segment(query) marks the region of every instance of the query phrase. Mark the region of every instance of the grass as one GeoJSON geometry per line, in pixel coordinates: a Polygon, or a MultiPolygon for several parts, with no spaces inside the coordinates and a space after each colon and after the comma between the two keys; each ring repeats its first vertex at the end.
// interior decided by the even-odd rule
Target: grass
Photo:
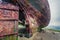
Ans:
{"type": "Polygon", "coordinates": [[[18,36],[12,35],[10,36],[6,36],[2,38],[0,38],[0,40],[18,40],[18,36]]]}

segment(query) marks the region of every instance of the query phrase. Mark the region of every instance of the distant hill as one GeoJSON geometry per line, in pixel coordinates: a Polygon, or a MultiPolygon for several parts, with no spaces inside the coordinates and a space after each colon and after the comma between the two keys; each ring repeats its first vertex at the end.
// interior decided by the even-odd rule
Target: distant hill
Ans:
{"type": "Polygon", "coordinates": [[[50,25],[51,29],[60,30],[60,26],[51,26],[50,25]]]}
{"type": "Polygon", "coordinates": [[[60,26],[50,26],[43,29],[46,29],[55,31],[60,32],[60,26]]]}

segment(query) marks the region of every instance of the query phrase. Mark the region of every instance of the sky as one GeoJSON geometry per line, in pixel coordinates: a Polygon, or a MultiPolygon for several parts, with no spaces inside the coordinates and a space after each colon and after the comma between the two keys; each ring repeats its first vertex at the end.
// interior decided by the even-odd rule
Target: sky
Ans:
{"type": "Polygon", "coordinates": [[[49,25],[47,26],[60,26],[60,0],[48,0],[50,6],[51,16],[51,20],[49,25]]]}

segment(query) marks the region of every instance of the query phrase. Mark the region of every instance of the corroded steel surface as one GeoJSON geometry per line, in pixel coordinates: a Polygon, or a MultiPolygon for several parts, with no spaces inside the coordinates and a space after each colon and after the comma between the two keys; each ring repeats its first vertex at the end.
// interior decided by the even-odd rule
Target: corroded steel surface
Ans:
{"type": "Polygon", "coordinates": [[[18,15],[19,8],[15,5],[5,2],[0,2],[0,37],[6,35],[8,35],[18,33],[17,30],[18,24],[18,20],[17,22],[18,18],[19,14],[18,15]]]}
{"type": "MultiPolygon", "coordinates": [[[[24,20],[26,25],[29,25],[27,26],[26,27],[26,28],[29,33],[33,33],[37,31],[38,27],[43,28],[47,26],[48,26],[48,25],[50,21],[50,10],[49,5],[47,0],[13,0],[16,4],[16,1],[19,6],[20,11],[23,12],[25,19],[26,20],[24,20]]],[[[20,12],[19,16],[21,14],[20,12]]],[[[22,16],[21,15],[21,17],[22,17],[22,16]]]]}
{"type": "Polygon", "coordinates": [[[5,19],[3,20],[10,19],[18,19],[18,11],[13,11],[4,9],[0,9],[0,19],[5,19]]]}
{"type": "MultiPolygon", "coordinates": [[[[50,10],[49,5],[47,0],[17,0],[18,5],[19,3],[20,10],[23,10],[24,15],[25,13],[25,18],[26,20],[25,21],[26,25],[29,25],[27,29],[32,30],[33,33],[34,28],[37,29],[38,27],[43,28],[47,26],[48,26],[48,25],[50,21],[50,10]]],[[[30,31],[30,33],[31,33],[31,32],[30,31]]]]}
{"type": "Polygon", "coordinates": [[[14,23],[15,25],[14,21],[0,21],[0,37],[2,35],[13,34],[14,32],[14,23]]]}
{"type": "Polygon", "coordinates": [[[16,6],[12,4],[7,3],[5,2],[6,3],[2,2],[2,4],[0,1],[0,19],[18,19],[18,12],[19,8],[16,6]]]}
{"type": "Polygon", "coordinates": [[[15,5],[11,4],[13,3],[4,2],[0,2],[0,8],[10,9],[13,10],[11,9],[18,10],[19,10],[19,7],[15,5]]]}

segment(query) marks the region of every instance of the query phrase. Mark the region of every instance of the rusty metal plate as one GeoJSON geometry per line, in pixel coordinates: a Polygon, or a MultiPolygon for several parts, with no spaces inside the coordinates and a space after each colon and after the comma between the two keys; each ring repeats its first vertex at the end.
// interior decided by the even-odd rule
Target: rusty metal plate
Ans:
{"type": "Polygon", "coordinates": [[[16,11],[6,10],[0,9],[0,19],[5,19],[3,20],[8,19],[18,19],[18,12],[16,11]]]}
{"type": "Polygon", "coordinates": [[[0,36],[12,34],[17,33],[17,25],[16,27],[17,22],[15,21],[0,21],[0,36]]]}
{"type": "Polygon", "coordinates": [[[0,2],[0,8],[10,9],[19,10],[19,7],[10,3],[4,2],[0,2]]]}

